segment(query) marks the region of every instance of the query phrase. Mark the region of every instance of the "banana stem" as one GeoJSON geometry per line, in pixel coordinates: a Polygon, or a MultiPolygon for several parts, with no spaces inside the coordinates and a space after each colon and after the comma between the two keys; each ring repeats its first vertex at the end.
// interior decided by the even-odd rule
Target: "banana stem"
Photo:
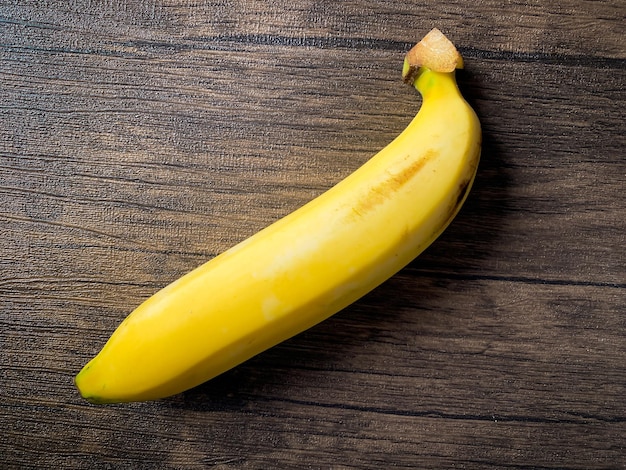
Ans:
{"type": "Polygon", "coordinates": [[[418,78],[425,69],[440,73],[449,73],[453,72],[458,68],[463,68],[463,61],[462,57],[452,42],[438,29],[434,28],[418,43],[406,54],[404,62],[402,75],[404,82],[413,86],[418,78]]]}

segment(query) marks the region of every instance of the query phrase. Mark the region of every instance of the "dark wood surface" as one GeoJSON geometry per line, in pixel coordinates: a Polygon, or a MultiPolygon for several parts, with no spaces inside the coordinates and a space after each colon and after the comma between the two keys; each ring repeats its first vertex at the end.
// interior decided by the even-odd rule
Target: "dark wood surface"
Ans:
{"type": "Polygon", "coordinates": [[[624,110],[626,78],[624,2],[575,0],[410,2],[404,1],[137,1],[87,2],[2,1],[0,8],[0,437],[0,468],[428,468],[626,468],[626,171],[624,110]],[[394,278],[333,318],[192,391],[158,402],[105,406],[88,405],[73,388],[73,377],[132,308],[159,288],[319,194],[359,166],[403,129],[419,106],[418,94],[401,83],[399,75],[405,50],[436,25],[457,44],[467,62],[458,82],[484,124],[484,150],[476,184],[461,214],[435,244],[394,278]]]}

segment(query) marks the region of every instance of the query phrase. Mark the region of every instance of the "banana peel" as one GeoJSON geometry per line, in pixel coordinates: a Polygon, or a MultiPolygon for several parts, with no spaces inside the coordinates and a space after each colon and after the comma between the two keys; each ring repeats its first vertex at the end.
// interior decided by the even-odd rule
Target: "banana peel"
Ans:
{"type": "Polygon", "coordinates": [[[421,108],[409,125],[388,145],[348,177],[312,201],[185,275],[147,299],[122,322],[95,358],[88,362],[75,378],[75,384],[83,397],[94,404],[154,400],[177,394],[200,384],[326,319],[355,301],[403,268],[433,242],[455,217],[466,198],[476,174],[481,148],[480,120],[458,90],[454,70],[463,66],[463,60],[455,46],[436,28],[407,53],[403,66],[403,79],[417,89],[423,98],[421,108]]]}

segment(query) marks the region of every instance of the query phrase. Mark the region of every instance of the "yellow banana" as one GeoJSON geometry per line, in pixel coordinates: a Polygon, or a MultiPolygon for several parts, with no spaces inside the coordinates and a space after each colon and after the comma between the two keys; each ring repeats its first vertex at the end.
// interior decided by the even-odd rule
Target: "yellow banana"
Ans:
{"type": "Polygon", "coordinates": [[[123,321],[96,357],[90,361],[76,377],[75,382],[82,396],[95,403],[154,400],[182,392],[206,381],[329,317],[373,289],[409,263],[443,231],[459,210],[472,184],[479,160],[481,140],[480,124],[475,114],[458,90],[453,70],[462,67],[462,59],[453,44],[439,30],[433,30],[406,55],[402,76],[422,94],[423,101],[419,112],[405,130],[386,147],[348,177],[312,201],[169,285],[144,302],[123,321]]]}

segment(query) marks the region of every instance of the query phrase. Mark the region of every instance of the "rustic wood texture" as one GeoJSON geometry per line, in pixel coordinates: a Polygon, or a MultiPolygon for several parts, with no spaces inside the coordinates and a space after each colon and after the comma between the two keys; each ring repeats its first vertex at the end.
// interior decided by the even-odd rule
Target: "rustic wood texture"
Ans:
{"type": "Polygon", "coordinates": [[[571,0],[497,1],[251,1],[123,0],[107,1],[3,1],[0,6],[0,377],[0,468],[321,468],[626,468],[626,171],[624,110],[626,81],[624,2],[571,0]],[[461,214],[433,246],[390,281],[333,318],[192,391],[158,402],[105,406],[87,405],[73,388],[72,378],[134,306],[160,287],[309,200],[359,166],[400,131],[420,106],[417,93],[402,84],[399,75],[405,50],[436,25],[456,43],[467,61],[458,82],[484,124],[484,151],[476,184],[461,214]]]}

